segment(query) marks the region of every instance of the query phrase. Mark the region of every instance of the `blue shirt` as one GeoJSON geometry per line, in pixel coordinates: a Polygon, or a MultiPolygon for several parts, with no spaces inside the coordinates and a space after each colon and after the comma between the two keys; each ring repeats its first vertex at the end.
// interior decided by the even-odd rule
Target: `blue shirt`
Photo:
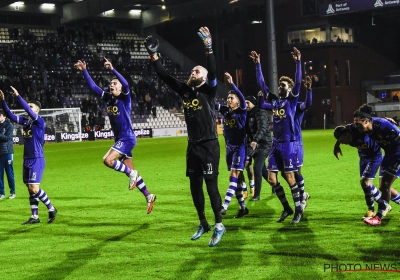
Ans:
{"type": "Polygon", "coordinates": [[[32,110],[23,98],[18,94],[18,100],[23,108],[28,114],[29,117],[19,116],[12,114],[4,100],[3,103],[3,107],[7,116],[13,121],[22,125],[23,125],[24,149],[24,159],[44,158],[44,144],[45,124],[44,120],[40,116],[34,112],[32,110]]]}
{"type": "Polygon", "coordinates": [[[230,107],[216,103],[216,108],[223,116],[223,129],[224,127],[223,133],[225,138],[226,144],[235,145],[240,145],[246,143],[246,133],[245,129],[247,112],[245,100],[243,95],[237,87],[232,83],[231,85],[233,89],[236,93],[240,101],[239,107],[234,110],[231,110],[230,107]]]}
{"type": "Polygon", "coordinates": [[[372,120],[372,131],[368,132],[368,136],[376,142],[385,152],[385,154],[396,155],[394,154],[400,155],[400,129],[389,121],[385,119],[381,118],[373,117],[372,120]]]}

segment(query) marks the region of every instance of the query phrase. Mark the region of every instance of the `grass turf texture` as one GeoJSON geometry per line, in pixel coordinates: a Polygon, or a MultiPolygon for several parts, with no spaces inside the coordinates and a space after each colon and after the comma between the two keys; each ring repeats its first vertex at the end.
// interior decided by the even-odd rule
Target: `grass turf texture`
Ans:
{"type": "MultiPolygon", "coordinates": [[[[43,203],[39,205],[40,225],[20,225],[31,216],[26,188],[22,183],[22,146],[15,147],[14,164],[16,179],[17,198],[13,200],[7,199],[0,201],[0,279],[229,279],[398,279],[400,273],[357,270],[372,267],[378,269],[386,265],[389,270],[400,270],[399,256],[400,226],[398,206],[392,203],[393,209],[378,227],[371,227],[363,223],[361,218],[367,209],[359,182],[357,150],[346,146],[342,146],[343,155],[339,162],[333,155],[334,138],[331,130],[303,131],[305,151],[305,165],[302,172],[305,178],[306,190],[312,195],[302,221],[296,225],[289,224],[292,216],[282,223],[275,223],[282,210],[277,197],[271,195],[271,187],[264,180],[260,201],[252,202],[246,199],[250,214],[240,219],[233,218],[239,206],[234,198],[223,221],[227,231],[220,244],[213,248],[208,248],[211,232],[204,235],[196,242],[189,239],[198,227],[197,217],[190,193],[188,180],[185,176],[185,152],[187,143],[185,137],[172,138],[140,139],[134,151],[135,164],[151,192],[158,195],[151,215],[146,214],[147,205],[145,199],[138,190],[128,191],[128,178],[124,175],[107,168],[102,164],[102,157],[112,145],[112,141],[48,144],[44,145],[47,164],[41,186],[47,193],[59,212],[54,224],[47,224],[47,211],[43,203]],[[336,272],[346,269],[350,272],[336,272]]],[[[220,137],[221,153],[219,187],[222,199],[228,186],[229,173],[226,169],[224,140],[220,137]]],[[[206,196],[206,214],[210,223],[214,223],[208,196],[206,196]]],[[[289,201],[293,204],[288,186],[281,180],[289,201]]]]}

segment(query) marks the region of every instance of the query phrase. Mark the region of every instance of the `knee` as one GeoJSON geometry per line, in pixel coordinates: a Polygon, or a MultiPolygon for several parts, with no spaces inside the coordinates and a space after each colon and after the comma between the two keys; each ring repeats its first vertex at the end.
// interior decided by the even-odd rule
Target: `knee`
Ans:
{"type": "Polygon", "coordinates": [[[112,160],[108,158],[103,158],[103,164],[107,166],[108,167],[112,167],[113,165],[113,160],[112,160]]]}

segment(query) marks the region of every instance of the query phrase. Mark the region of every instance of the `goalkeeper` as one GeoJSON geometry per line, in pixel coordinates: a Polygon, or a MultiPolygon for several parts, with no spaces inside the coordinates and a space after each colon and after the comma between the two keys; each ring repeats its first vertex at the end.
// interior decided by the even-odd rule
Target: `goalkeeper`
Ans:
{"type": "Polygon", "coordinates": [[[212,42],[211,35],[207,27],[200,27],[198,34],[204,43],[207,59],[207,69],[201,66],[196,66],[191,70],[191,74],[187,82],[182,82],[171,76],[163,67],[159,59],[158,49],[159,45],[158,40],[153,40],[152,36],[148,36],[145,41],[145,46],[149,54],[158,76],[162,80],[182,98],[184,107],[184,112],[188,133],[188,143],[186,161],[186,176],[189,176],[191,194],[200,222],[198,229],[191,239],[196,240],[211,229],[206,219],[204,210],[205,206],[205,200],[202,186],[204,178],[210,199],[215,219],[215,229],[209,244],[210,247],[217,245],[225,232],[220,212],[222,203],[220,194],[218,190],[218,172],[220,153],[216,124],[216,116],[214,110],[217,87],[215,58],[212,49],[212,42]]]}
{"type": "Polygon", "coordinates": [[[151,213],[155,199],[156,201],[156,195],[149,192],[145,184],[143,179],[134,168],[132,156],[132,151],[136,144],[136,136],[132,127],[131,118],[131,101],[129,85],[125,78],[113,68],[111,63],[105,57],[104,67],[112,72],[116,77],[111,80],[110,87],[110,92],[104,92],[101,88],[96,85],[86,69],[86,62],[79,60],[74,66],[83,72],[85,78],[91,90],[101,96],[102,100],[106,102],[107,106],[107,111],[112,129],[114,134],[115,143],[103,157],[103,162],[106,166],[115,170],[115,171],[125,173],[130,179],[129,186],[129,190],[135,189],[136,185],[146,198],[147,204],[147,214],[151,213]]]}

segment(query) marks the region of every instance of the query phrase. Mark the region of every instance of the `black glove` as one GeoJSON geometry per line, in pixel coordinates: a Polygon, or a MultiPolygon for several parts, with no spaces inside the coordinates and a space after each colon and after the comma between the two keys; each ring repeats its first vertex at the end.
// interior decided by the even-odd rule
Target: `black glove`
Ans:
{"type": "Polygon", "coordinates": [[[152,56],[158,52],[159,45],[159,41],[157,40],[154,41],[152,38],[152,35],[151,35],[146,38],[144,43],[145,47],[147,50],[150,56],[152,56]]]}
{"type": "Polygon", "coordinates": [[[207,27],[201,27],[197,33],[202,40],[205,47],[206,53],[212,53],[212,38],[210,33],[207,27]]]}

